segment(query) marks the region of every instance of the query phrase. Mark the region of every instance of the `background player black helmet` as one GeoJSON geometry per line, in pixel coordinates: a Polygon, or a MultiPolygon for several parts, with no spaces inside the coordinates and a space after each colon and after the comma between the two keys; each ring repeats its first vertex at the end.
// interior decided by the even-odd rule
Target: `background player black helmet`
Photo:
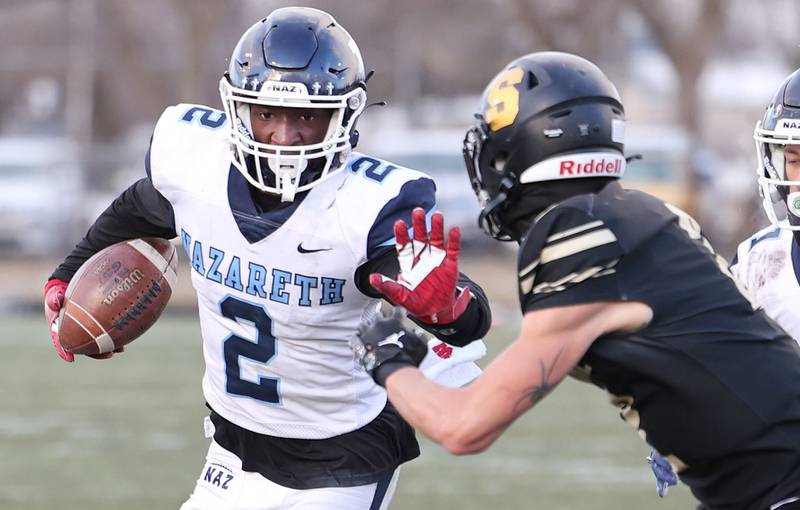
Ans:
{"type": "Polygon", "coordinates": [[[800,181],[792,181],[788,179],[785,166],[784,149],[789,144],[800,144],[800,70],[797,70],[785,79],[776,92],[766,110],[763,119],[757,122],[754,132],[758,159],[757,174],[763,208],[773,225],[793,230],[800,230],[800,192],[790,192],[789,186],[800,186],[800,181]],[[780,222],[780,218],[787,212],[788,222],[780,222]]]}
{"type": "Polygon", "coordinates": [[[547,181],[593,177],[621,177],[625,169],[624,148],[624,112],[617,90],[599,68],[581,57],[561,52],[539,52],[520,57],[509,64],[493,79],[484,92],[476,124],[468,130],[464,142],[463,151],[470,180],[482,208],[479,223],[486,233],[500,240],[510,240],[512,236],[505,213],[514,207],[520,186],[547,181]]]}
{"type": "Polygon", "coordinates": [[[262,191],[281,195],[284,201],[293,200],[295,193],[309,189],[342,168],[357,140],[356,122],[366,103],[365,71],[361,54],[354,40],[329,14],[316,9],[300,7],[288,7],[275,10],[266,18],[256,23],[243,34],[231,56],[228,69],[220,81],[221,98],[228,120],[229,136],[235,153],[234,164],[251,184],[262,191]],[[289,147],[259,143],[254,140],[250,122],[250,105],[264,105],[301,108],[329,108],[334,110],[325,138],[321,143],[289,147]],[[302,175],[309,163],[313,163],[313,175],[302,175]],[[255,167],[255,171],[248,171],[248,158],[255,167]]]}

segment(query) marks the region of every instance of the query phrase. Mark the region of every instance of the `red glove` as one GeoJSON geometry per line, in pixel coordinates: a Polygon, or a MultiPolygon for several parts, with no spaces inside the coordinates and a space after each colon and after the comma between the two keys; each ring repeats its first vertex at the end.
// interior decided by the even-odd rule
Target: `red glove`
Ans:
{"type": "Polygon", "coordinates": [[[456,227],[452,227],[449,232],[448,244],[445,251],[444,226],[444,216],[439,212],[432,214],[430,238],[428,236],[424,209],[418,208],[412,212],[412,221],[414,232],[414,240],[409,239],[408,226],[403,220],[398,220],[394,225],[394,229],[400,272],[396,277],[396,281],[378,273],[370,274],[370,284],[396,306],[404,307],[421,322],[429,324],[449,324],[456,320],[466,309],[471,297],[470,290],[466,288],[458,292],[456,286],[458,275],[458,260],[460,248],[460,230],[456,227]]]}
{"type": "Polygon", "coordinates": [[[64,304],[64,297],[68,284],[60,279],[51,279],[46,284],[44,288],[44,305],[45,316],[52,341],[58,355],[65,361],[70,362],[74,362],[74,355],[63,348],[60,342],[58,334],[59,325],[58,323],[61,309],[64,304]]]}
{"type": "MultiPolygon", "coordinates": [[[[48,326],[54,347],[59,357],[65,361],[70,362],[74,362],[74,355],[64,349],[60,342],[58,333],[59,327],[60,311],[64,304],[64,297],[68,284],[62,280],[58,279],[51,279],[46,284],[44,288],[44,306],[45,316],[48,326]]],[[[93,355],[88,356],[97,359],[107,359],[112,357],[113,353],[125,351],[123,346],[111,352],[93,355]]]]}

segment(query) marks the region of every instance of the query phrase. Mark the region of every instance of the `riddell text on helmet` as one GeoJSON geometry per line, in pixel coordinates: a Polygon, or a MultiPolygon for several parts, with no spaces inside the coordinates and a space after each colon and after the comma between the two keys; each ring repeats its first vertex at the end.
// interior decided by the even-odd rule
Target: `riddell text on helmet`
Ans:
{"type": "Polygon", "coordinates": [[[597,160],[593,159],[586,162],[581,163],[574,160],[567,159],[561,161],[559,173],[562,176],[599,175],[597,176],[607,175],[620,176],[623,170],[621,158],[615,158],[610,160],[604,159],[597,160]]]}

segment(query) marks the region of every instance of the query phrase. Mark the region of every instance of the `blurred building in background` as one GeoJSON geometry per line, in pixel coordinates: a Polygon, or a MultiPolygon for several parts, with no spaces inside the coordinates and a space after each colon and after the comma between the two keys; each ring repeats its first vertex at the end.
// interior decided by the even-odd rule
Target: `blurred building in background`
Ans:
{"type": "MultiPolygon", "coordinates": [[[[474,226],[477,207],[460,160],[461,138],[486,82],[512,58],[531,51],[557,50],[575,52],[599,64],[619,87],[628,115],[628,152],[643,154],[643,160],[631,165],[625,182],[660,195],[696,215],[719,250],[728,257],[739,240],[764,222],[757,207],[752,127],[783,77],[800,64],[794,28],[800,20],[800,7],[795,0],[650,0],[514,0],[368,1],[327,0],[304,3],[330,11],[357,39],[368,67],[377,70],[368,87],[371,101],[388,100],[389,106],[370,108],[361,120],[362,149],[430,173],[438,181],[441,205],[449,220],[462,225],[470,243],[484,242],[474,226]]],[[[143,174],[143,160],[151,130],[163,107],[183,101],[218,106],[217,84],[233,46],[244,29],[276,7],[292,4],[284,1],[148,0],[4,0],[0,5],[0,28],[6,42],[0,49],[0,203],[4,221],[0,234],[0,257],[61,255],[117,193],[143,174]]]]}

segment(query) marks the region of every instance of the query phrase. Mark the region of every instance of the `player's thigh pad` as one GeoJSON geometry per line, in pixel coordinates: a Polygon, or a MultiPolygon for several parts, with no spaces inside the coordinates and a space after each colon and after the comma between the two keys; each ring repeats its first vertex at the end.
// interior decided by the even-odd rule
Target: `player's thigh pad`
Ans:
{"type": "Polygon", "coordinates": [[[353,487],[338,487],[298,490],[284,487],[268,480],[258,473],[245,472],[241,470],[241,462],[236,456],[212,441],[207,455],[206,462],[191,496],[180,508],[180,510],[386,510],[394,494],[399,473],[399,468],[391,475],[376,483],[353,487]]]}

